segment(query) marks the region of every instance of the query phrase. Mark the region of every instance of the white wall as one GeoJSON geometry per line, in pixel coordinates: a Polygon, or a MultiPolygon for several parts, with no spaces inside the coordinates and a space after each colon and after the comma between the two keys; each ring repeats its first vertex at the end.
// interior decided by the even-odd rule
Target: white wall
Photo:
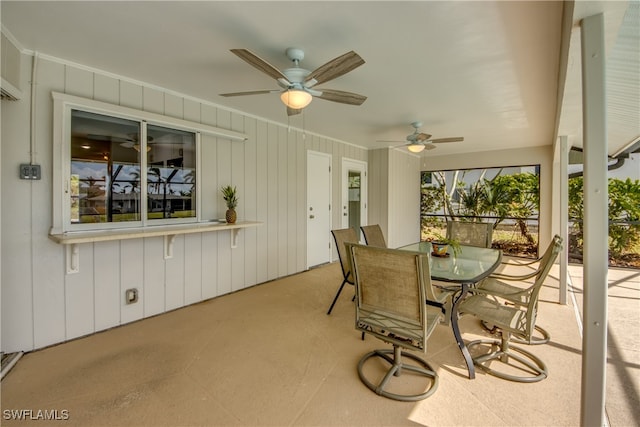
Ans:
{"type": "MultiPolygon", "coordinates": [[[[35,162],[42,165],[42,181],[18,180],[18,164],[29,162],[30,87],[21,88],[25,96],[19,101],[2,101],[2,133],[0,179],[3,203],[0,210],[2,244],[1,251],[2,332],[1,349],[5,352],[32,350],[140,319],[306,269],[306,153],[309,149],[333,154],[333,184],[339,183],[342,157],[367,161],[367,151],[361,148],[297,130],[288,130],[286,126],[235,112],[166,90],[91,69],[65,63],[49,57],[40,57],[37,68],[35,118],[35,162]],[[163,259],[163,238],[150,238],[80,244],[80,273],[66,274],[64,248],[47,238],[52,221],[52,90],[241,132],[249,136],[245,143],[203,135],[202,154],[202,218],[224,217],[225,206],[218,189],[225,184],[237,185],[239,193],[238,219],[262,221],[264,225],[239,231],[237,248],[232,250],[229,231],[181,235],[175,238],[173,259],[163,259]],[[140,301],[132,305],[124,305],[124,290],[132,287],[140,289],[140,301]]],[[[23,55],[23,81],[30,81],[32,57],[23,55]]],[[[332,204],[340,206],[340,192],[334,188],[332,204]]],[[[333,223],[340,224],[339,210],[334,210],[333,223]]]]}
{"type": "Polygon", "coordinates": [[[369,151],[369,200],[370,204],[368,224],[380,224],[387,241],[388,247],[397,247],[416,242],[420,240],[420,157],[403,151],[384,148],[369,151]]]}
{"type": "Polygon", "coordinates": [[[551,241],[552,235],[558,230],[552,231],[552,206],[553,190],[552,186],[553,170],[553,145],[522,149],[489,151],[485,152],[478,152],[448,156],[432,156],[431,153],[422,157],[422,163],[421,170],[427,171],[461,169],[486,168],[520,165],[540,165],[540,214],[539,248],[546,248],[551,241]]]}

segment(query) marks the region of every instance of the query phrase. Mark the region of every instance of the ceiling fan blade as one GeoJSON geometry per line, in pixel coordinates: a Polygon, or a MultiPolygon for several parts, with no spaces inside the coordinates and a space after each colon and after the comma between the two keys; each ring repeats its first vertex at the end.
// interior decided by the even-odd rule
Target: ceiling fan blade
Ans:
{"type": "Polygon", "coordinates": [[[271,93],[280,92],[280,90],[258,90],[254,91],[249,91],[237,92],[220,94],[218,95],[226,97],[243,96],[247,95],[266,94],[271,93]]]}
{"type": "Polygon", "coordinates": [[[425,150],[431,150],[436,148],[436,146],[430,143],[427,143],[423,144],[425,148],[425,150]]]}
{"type": "Polygon", "coordinates": [[[296,115],[302,113],[302,109],[295,109],[288,107],[287,108],[287,115],[289,116],[296,115]]]}
{"type": "Polygon", "coordinates": [[[231,49],[230,51],[249,64],[253,66],[264,73],[277,80],[277,79],[282,78],[286,79],[286,77],[283,73],[273,66],[253,53],[246,49],[231,49]]]}
{"type": "Polygon", "coordinates": [[[307,76],[306,81],[314,79],[318,82],[314,84],[324,83],[330,80],[334,79],[347,73],[365,63],[365,62],[358,54],[353,51],[350,51],[328,62],[314,70],[307,76]]]}
{"type": "Polygon", "coordinates": [[[417,141],[426,141],[430,139],[432,135],[424,133],[419,133],[415,134],[415,139],[417,141]]]}
{"type": "Polygon", "coordinates": [[[430,143],[440,143],[459,142],[464,140],[464,138],[462,137],[449,137],[447,138],[440,138],[429,140],[430,143]]]}
{"type": "Polygon", "coordinates": [[[322,90],[322,94],[316,97],[326,100],[345,104],[356,105],[361,105],[368,97],[354,93],[343,91],[326,89],[322,90]]]}

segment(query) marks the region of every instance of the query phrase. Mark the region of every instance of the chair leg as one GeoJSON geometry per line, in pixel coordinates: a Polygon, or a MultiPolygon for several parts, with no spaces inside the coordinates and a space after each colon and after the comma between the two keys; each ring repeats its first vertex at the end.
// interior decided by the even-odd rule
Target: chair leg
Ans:
{"type": "Polygon", "coordinates": [[[327,315],[330,315],[333,308],[336,302],[342,291],[344,286],[347,282],[347,281],[348,280],[344,279],[337,292],[329,309],[327,313],[327,315]]]}

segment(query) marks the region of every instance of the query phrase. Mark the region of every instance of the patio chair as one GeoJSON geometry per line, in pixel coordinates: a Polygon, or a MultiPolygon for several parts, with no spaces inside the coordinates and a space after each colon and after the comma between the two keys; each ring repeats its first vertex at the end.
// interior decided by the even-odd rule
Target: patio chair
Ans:
{"type": "MultiPolygon", "coordinates": [[[[562,239],[559,235],[555,235],[541,258],[533,261],[521,263],[512,263],[506,260],[501,264],[508,265],[513,265],[521,269],[527,269],[526,273],[515,275],[500,273],[494,273],[476,285],[476,292],[485,292],[495,297],[500,298],[508,302],[520,304],[524,303],[526,298],[526,288],[531,285],[524,281],[534,278],[536,281],[539,275],[544,274],[542,280],[546,279],[550,268],[556,260],[558,255],[562,248],[562,239]],[[531,264],[538,263],[537,268],[532,269],[531,264]],[[520,287],[516,283],[521,283],[520,287]]],[[[536,325],[535,328],[542,338],[532,336],[527,342],[515,337],[511,340],[515,342],[532,345],[541,344],[547,344],[550,340],[550,334],[540,326],[536,325]]],[[[483,326],[489,330],[494,332],[494,326],[483,322],[483,326]]]]}
{"type": "MultiPolygon", "coordinates": [[[[393,349],[379,349],[365,354],[358,363],[358,373],[361,380],[366,386],[377,394],[391,399],[403,401],[415,401],[425,399],[436,391],[438,384],[438,375],[430,364],[420,357],[402,349],[415,350],[426,353],[428,337],[444,317],[442,309],[428,304],[435,298],[431,285],[428,254],[355,244],[347,244],[356,283],[356,329],[373,336],[392,345],[393,349]],[[379,358],[383,365],[390,365],[388,369],[383,367],[382,379],[375,383],[369,380],[365,374],[365,363],[372,358],[379,358]],[[410,388],[417,376],[420,381],[415,393],[410,388]],[[414,363],[406,363],[404,359],[411,359],[414,363]],[[428,378],[426,389],[423,379],[428,378]]],[[[368,373],[380,363],[370,363],[368,373]]]]}
{"type": "Polygon", "coordinates": [[[446,237],[449,238],[458,240],[460,244],[465,245],[490,248],[492,243],[493,224],[486,222],[472,222],[448,221],[447,224],[446,237]]]}
{"type": "Polygon", "coordinates": [[[490,374],[505,379],[518,382],[536,382],[548,377],[548,371],[544,362],[533,354],[519,347],[509,345],[511,337],[518,338],[526,343],[531,343],[537,318],[539,293],[546,277],[561,248],[562,239],[556,236],[552,244],[551,249],[545,263],[541,264],[535,275],[535,279],[532,285],[526,288],[513,286],[491,277],[479,283],[477,288],[470,289],[471,295],[461,302],[458,310],[459,314],[473,314],[481,320],[497,327],[501,336],[501,340],[483,339],[473,341],[466,346],[470,349],[482,344],[491,344],[491,352],[473,358],[475,365],[490,374]],[[509,372],[490,367],[493,361],[499,361],[512,367],[509,372]],[[523,375],[515,375],[515,372],[523,372],[523,375]]]}
{"type": "Polygon", "coordinates": [[[330,315],[335,304],[343,289],[345,284],[355,285],[354,284],[350,263],[347,258],[346,252],[345,243],[359,243],[359,238],[358,233],[352,228],[342,229],[332,230],[331,232],[334,238],[343,276],[343,280],[333,300],[326,315],[330,315]]]}
{"type": "Polygon", "coordinates": [[[387,247],[383,232],[378,224],[373,225],[369,225],[360,227],[362,231],[367,245],[386,248],[387,247]]]}

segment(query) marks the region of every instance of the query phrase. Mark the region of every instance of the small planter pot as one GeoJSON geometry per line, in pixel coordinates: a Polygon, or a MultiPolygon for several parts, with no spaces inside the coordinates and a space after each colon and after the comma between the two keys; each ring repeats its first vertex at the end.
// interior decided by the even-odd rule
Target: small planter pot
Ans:
{"type": "Polygon", "coordinates": [[[444,257],[449,256],[448,251],[448,247],[450,246],[446,243],[434,241],[431,242],[432,246],[432,251],[433,249],[432,255],[440,257],[444,257]]]}

